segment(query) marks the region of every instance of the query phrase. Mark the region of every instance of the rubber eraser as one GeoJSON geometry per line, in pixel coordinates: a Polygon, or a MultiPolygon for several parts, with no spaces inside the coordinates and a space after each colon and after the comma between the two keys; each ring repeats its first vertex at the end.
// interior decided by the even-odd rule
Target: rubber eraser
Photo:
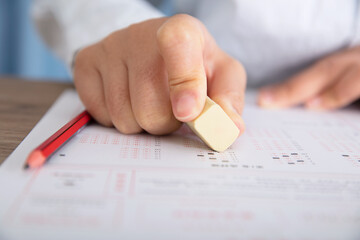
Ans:
{"type": "Polygon", "coordinates": [[[231,119],[220,106],[213,101],[208,97],[207,97],[205,105],[203,110],[199,116],[195,119],[193,121],[187,122],[187,124],[197,136],[201,138],[203,142],[207,144],[210,148],[218,152],[222,152],[232,145],[239,135],[239,129],[231,119]]]}

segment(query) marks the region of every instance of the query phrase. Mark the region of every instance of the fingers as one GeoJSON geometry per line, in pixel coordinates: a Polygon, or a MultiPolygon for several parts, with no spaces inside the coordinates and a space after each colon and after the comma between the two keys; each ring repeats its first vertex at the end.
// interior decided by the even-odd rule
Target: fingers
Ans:
{"type": "Polygon", "coordinates": [[[121,132],[127,134],[136,133],[145,130],[153,134],[166,134],[174,131],[180,127],[181,123],[193,120],[200,114],[203,109],[207,92],[207,84],[209,84],[209,96],[221,106],[243,133],[244,125],[241,116],[246,75],[242,66],[219,49],[204,27],[198,20],[186,15],[178,15],[168,20],[164,18],[147,21],[116,32],[100,42],[84,49],[78,55],[79,59],[75,65],[75,82],[79,93],[85,105],[94,118],[102,124],[109,126],[113,125],[121,132]]]}
{"type": "Polygon", "coordinates": [[[259,105],[263,107],[274,108],[279,108],[288,107],[302,103],[308,100],[321,92],[326,87],[336,81],[341,74],[343,74],[344,68],[344,63],[340,58],[332,57],[313,65],[313,66],[290,79],[284,83],[274,86],[266,87],[260,90],[258,101],[259,105]]]}
{"type": "Polygon", "coordinates": [[[277,86],[272,86],[261,89],[258,100],[260,105],[264,107],[287,107],[305,102],[305,106],[312,109],[333,109],[345,106],[359,98],[360,93],[360,66],[359,57],[360,47],[355,47],[333,55],[322,60],[308,69],[297,75],[286,82],[277,86]]]}
{"type": "Polygon", "coordinates": [[[246,75],[245,71],[243,67],[240,63],[233,59],[223,53],[220,54],[223,55],[217,59],[219,59],[216,64],[216,69],[210,79],[208,87],[208,91],[209,97],[221,106],[227,114],[234,122],[238,126],[241,135],[245,130],[245,125],[243,120],[241,116],[242,111],[244,102],[244,95],[246,84],[246,75]]]}
{"type": "Polygon", "coordinates": [[[199,21],[187,15],[176,15],[168,20],[157,32],[157,42],[160,53],[164,60],[167,71],[170,91],[170,98],[174,115],[179,121],[186,122],[195,119],[201,112],[204,106],[207,90],[205,68],[204,70],[203,54],[204,40],[202,27],[199,21]]]}
{"type": "Polygon", "coordinates": [[[174,116],[172,112],[171,103],[169,97],[169,84],[168,84],[166,71],[164,65],[160,56],[156,56],[157,59],[147,59],[143,62],[139,61],[129,63],[129,68],[137,69],[137,71],[133,71],[129,74],[129,78],[131,101],[136,120],[142,129],[152,134],[159,135],[168,134],[178,129],[182,124],[174,116]],[[159,64],[155,67],[151,64],[155,62],[159,64]]]}
{"type": "Polygon", "coordinates": [[[98,122],[106,126],[112,126],[112,122],[107,110],[101,76],[98,70],[95,66],[94,62],[89,61],[89,59],[93,59],[95,51],[97,52],[94,48],[90,47],[82,50],[77,54],[74,69],[74,82],[79,95],[87,110],[98,122]]]}
{"type": "Polygon", "coordinates": [[[127,134],[131,134],[138,133],[142,131],[142,129],[137,122],[134,116],[130,99],[128,78],[127,69],[124,63],[120,59],[119,57],[116,58],[109,55],[110,61],[107,61],[106,67],[103,71],[103,78],[105,94],[105,98],[108,111],[112,122],[115,127],[122,133],[127,134]]]}
{"type": "Polygon", "coordinates": [[[354,101],[360,98],[360,67],[356,65],[350,68],[336,83],[326,89],[321,93],[317,96],[307,102],[306,105],[309,108],[319,110],[329,110],[339,108],[348,105],[354,101]]]}

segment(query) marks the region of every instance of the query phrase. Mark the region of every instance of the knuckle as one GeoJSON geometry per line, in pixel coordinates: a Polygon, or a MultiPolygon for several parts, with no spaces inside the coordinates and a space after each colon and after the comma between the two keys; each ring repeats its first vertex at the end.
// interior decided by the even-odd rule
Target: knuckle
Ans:
{"type": "Polygon", "coordinates": [[[99,121],[98,122],[104,126],[107,127],[113,127],[113,123],[108,119],[99,119],[99,121]]]}
{"type": "Polygon", "coordinates": [[[112,127],[113,125],[112,121],[111,120],[108,115],[109,114],[104,114],[99,110],[98,106],[91,105],[85,104],[87,110],[94,119],[99,123],[104,126],[108,127],[112,127]]]}
{"type": "Polygon", "coordinates": [[[238,61],[234,59],[232,59],[232,64],[236,66],[239,70],[240,72],[241,70],[242,76],[243,77],[247,78],[246,77],[246,71],[244,66],[238,61]]]}
{"type": "Polygon", "coordinates": [[[74,60],[74,74],[82,70],[88,65],[89,61],[89,56],[91,49],[90,51],[89,47],[85,47],[87,48],[82,49],[79,51],[77,53],[74,60]]]}
{"type": "Polygon", "coordinates": [[[180,124],[174,117],[171,111],[164,111],[151,109],[145,110],[144,108],[144,110],[140,112],[138,117],[137,120],[138,124],[146,131],[150,133],[155,135],[159,135],[168,134],[176,130],[177,130],[180,125],[180,124]]]}
{"type": "Polygon", "coordinates": [[[113,50],[114,46],[117,46],[119,42],[119,34],[121,30],[110,33],[108,36],[107,36],[100,42],[101,44],[102,49],[106,52],[111,52],[113,50]]]}
{"type": "Polygon", "coordinates": [[[229,65],[242,71],[245,71],[245,69],[243,65],[237,60],[231,57],[228,57],[227,65],[228,63],[229,65]]]}
{"type": "Polygon", "coordinates": [[[74,60],[73,71],[73,76],[75,84],[80,81],[87,81],[87,77],[92,75],[95,72],[99,73],[98,72],[98,61],[99,57],[97,54],[96,50],[96,46],[91,45],[93,46],[90,46],[80,50],[76,55],[74,60]]]}
{"type": "Polygon", "coordinates": [[[172,19],[179,21],[186,22],[186,21],[190,21],[192,23],[194,21],[196,21],[196,18],[192,17],[191,15],[187,14],[179,13],[181,14],[174,14],[176,15],[172,16],[172,19]]]}
{"type": "MultiPolygon", "coordinates": [[[[93,46],[97,46],[95,57],[98,59],[109,59],[110,57],[115,58],[117,58],[121,56],[125,53],[124,46],[128,46],[127,39],[124,35],[124,31],[125,31],[131,27],[127,27],[129,28],[119,30],[111,33],[105,37],[105,38],[93,46]]],[[[128,39],[132,37],[128,35],[128,39]]],[[[131,30],[127,32],[131,33],[131,30]]]]}
{"type": "Polygon", "coordinates": [[[193,42],[196,37],[193,30],[194,28],[194,23],[197,22],[195,18],[185,14],[178,14],[169,19],[167,22],[162,25],[157,32],[157,38],[159,43],[161,47],[166,48],[170,48],[187,44],[193,42]]]}
{"type": "MultiPolygon", "coordinates": [[[[231,57],[230,56],[228,63],[228,65],[233,67],[233,68],[237,70],[237,74],[239,78],[243,80],[246,80],[247,76],[245,67],[237,60],[231,57]]],[[[246,81],[244,83],[245,85],[246,81]]]]}
{"type": "Polygon", "coordinates": [[[122,121],[118,118],[115,119],[112,120],[114,121],[112,121],[117,130],[122,133],[127,135],[132,134],[140,133],[142,130],[137,124],[135,121],[133,122],[126,121],[128,122],[122,121]]]}
{"type": "Polygon", "coordinates": [[[110,91],[105,95],[107,107],[112,118],[117,118],[121,115],[126,115],[124,116],[131,115],[130,113],[129,115],[129,110],[130,100],[125,91],[121,89],[116,89],[116,91],[110,91]]]}
{"type": "Polygon", "coordinates": [[[114,97],[107,101],[107,105],[112,121],[113,125],[118,129],[118,131],[124,134],[133,134],[141,132],[142,130],[135,120],[130,106],[130,102],[128,98],[124,96],[122,96],[126,94],[121,94],[121,90],[118,95],[118,97],[114,97]]]}
{"type": "Polygon", "coordinates": [[[196,88],[203,82],[203,73],[199,70],[198,72],[196,71],[182,75],[173,76],[173,77],[168,79],[170,91],[174,90],[175,89],[182,88],[185,86],[183,85],[188,85],[189,88],[196,88]]]}

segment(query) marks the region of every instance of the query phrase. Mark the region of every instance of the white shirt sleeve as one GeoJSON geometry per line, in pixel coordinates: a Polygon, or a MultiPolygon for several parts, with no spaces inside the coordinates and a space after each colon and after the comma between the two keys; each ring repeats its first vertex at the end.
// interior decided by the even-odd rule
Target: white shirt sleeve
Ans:
{"type": "Polygon", "coordinates": [[[354,23],[354,31],[353,38],[349,46],[352,47],[360,45],[360,1],[358,0],[356,2],[355,16],[354,23]]]}
{"type": "Polygon", "coordinates": [[[39,32],[45,41],[61,59],[65,61],[68,67],[70,68],[75,51],[85,46],[95,43],[114,31],[126,27],[131,24],[149,19],[163,16],[163,14],[148,3],[148,2],[141,0],[43,0],[34,0],[32,11],[32,17],[36,25],[39,32]]]}

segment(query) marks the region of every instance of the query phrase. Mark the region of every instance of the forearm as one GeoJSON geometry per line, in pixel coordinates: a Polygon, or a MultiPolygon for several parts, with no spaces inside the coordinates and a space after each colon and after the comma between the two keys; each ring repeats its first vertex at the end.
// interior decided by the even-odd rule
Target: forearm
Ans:
{"type": "Polygon", "coordinates": [[[32,12],[32,16],[39,32],[44,40],[59,57],[66,62],[67,66],[70,67],[74,53],[78,49],[98,41],[114,31],[126,27],[131,24],[152,18],[161,17],[162,13],[144,1],[138,0],[102,0],[104,1],[90,0],[64,1],[63,0],[34,0],[32,12]]]}

